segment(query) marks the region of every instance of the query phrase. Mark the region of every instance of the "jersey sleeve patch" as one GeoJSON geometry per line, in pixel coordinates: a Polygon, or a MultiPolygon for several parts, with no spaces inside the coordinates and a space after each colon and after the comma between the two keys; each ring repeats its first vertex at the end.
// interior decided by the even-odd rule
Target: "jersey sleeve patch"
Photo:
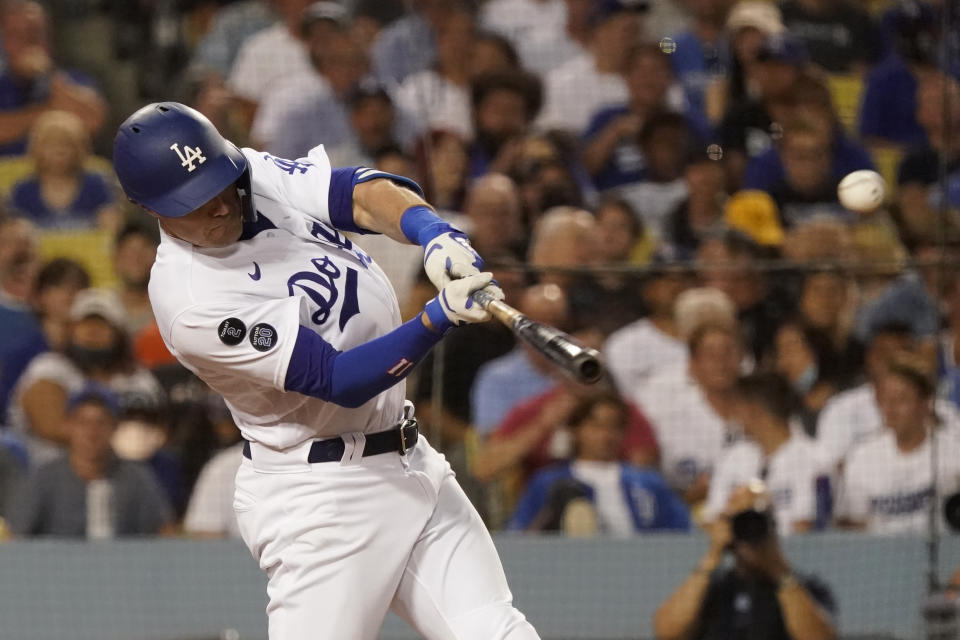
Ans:
{"type": "Polygon", "coordinates": [[[236,346],[242,342],[246,334],[246,327],[244,323],[237,318],[230,317],[223,320],[218,327],[217,331],[220,341],[229,346],[236,346]]]}

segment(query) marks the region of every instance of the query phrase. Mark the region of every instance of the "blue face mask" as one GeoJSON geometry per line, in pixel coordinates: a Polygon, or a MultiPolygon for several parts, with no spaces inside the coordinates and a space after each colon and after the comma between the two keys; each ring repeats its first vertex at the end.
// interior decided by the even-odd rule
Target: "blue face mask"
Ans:
{"type": "Polygon", "coordinates": [[[819,367],[815,364],[811,364],[793,384],[795,391],[801,395],[804,395],[810,391],[818,380],[819,374],[819,367]]]}

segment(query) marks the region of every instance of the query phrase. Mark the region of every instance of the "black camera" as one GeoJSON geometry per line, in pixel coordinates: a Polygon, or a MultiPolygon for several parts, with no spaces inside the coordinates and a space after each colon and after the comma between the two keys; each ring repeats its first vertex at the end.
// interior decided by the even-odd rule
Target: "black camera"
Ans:
{"type": "Polygon", "coordinates": [[[951,529],[955,532],[960,532],[960,493],[955,493],[948,496],[944,504],[944,518],[951,529]]]}
{"type": "Polygon", "coordinates": [[[775,524],[770,511],[761,511],[754,509],[748,509],[732,515],[731,524],[733,541],[748,544],[759,544],[770,538],[775,532],[775,524]]]}

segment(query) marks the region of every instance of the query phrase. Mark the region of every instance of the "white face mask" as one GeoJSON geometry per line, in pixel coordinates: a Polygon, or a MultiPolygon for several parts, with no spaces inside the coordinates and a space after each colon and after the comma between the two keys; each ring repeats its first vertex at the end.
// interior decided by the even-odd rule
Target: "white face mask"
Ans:
{"type": "Polygon", "coordinates": [[[793,382],[793,386],[796,392],[801,395],[804,395],[810,391],[818,380],[819,374],[819,370],[818,365],[814,363],[809,366],[798,379],[793,382]]]}

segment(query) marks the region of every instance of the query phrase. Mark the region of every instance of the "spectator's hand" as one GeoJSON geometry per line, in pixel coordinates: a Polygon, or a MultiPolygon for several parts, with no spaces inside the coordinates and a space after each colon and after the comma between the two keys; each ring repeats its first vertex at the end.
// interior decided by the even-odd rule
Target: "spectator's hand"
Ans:
{"type": "Polygon", "coordinates": [[[23,51],[15,60],[11,61],[11,67],[15,70],[17,74],[25,78],[37,78],[50,72],[53,68],[53,63],[48,53],[43,47],[35,46],[23,51]]]}
{"type": "Polygon", "coordinates": [[[490,164],[490,172],[500,173],[509,175],[520,162],[523,157],[524,151],[524,140],[521,136],[509,140],[502,144],[496,156],[490,164]]]}
{"type": "Polygon", "coordinates": [[[721,554],[727,550],[732,541],[732,528],[730,518],[723,516],[717,518],[712,522],[706,525],[706,530],[709,535],[711,544],[710,549],[711,553],[721,554]]]}
{"type": "Polygon", "coordinates": [[[72,112],[80,118],[89,131],[94,132],[102,126],[106,115],[106,107],[104,102],[93,89],[76,84],[65,73],[57,73],[51,78],[50,87],[50,108],[72,112]]]}

